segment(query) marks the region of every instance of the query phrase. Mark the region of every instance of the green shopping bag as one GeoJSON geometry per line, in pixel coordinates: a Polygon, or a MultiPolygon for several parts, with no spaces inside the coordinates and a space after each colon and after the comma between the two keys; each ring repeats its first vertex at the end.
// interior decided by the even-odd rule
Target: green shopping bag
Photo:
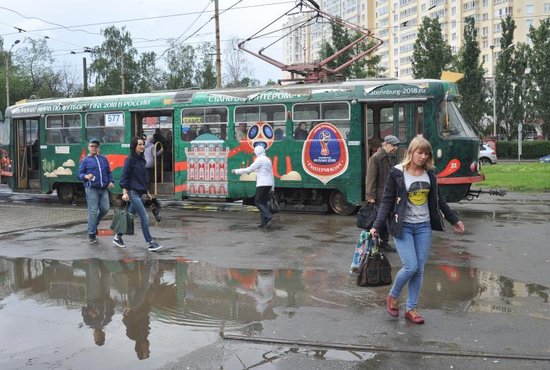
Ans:
{"type": "Polygon", "coordinates": [[[119,234],[132,235],[134,234],[134,215],[128,212],[128,206],[122,206],[122,204],[120,208],[115,209],[113,219],[110,227],[115,234],[119,234]]]}

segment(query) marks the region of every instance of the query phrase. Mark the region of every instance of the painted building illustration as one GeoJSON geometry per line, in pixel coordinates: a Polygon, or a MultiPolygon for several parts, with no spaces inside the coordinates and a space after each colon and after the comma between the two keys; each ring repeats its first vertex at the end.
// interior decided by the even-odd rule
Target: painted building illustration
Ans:
{"type": "Polygon", "coordinates": [[[190,143],[191,147],[185,149],[188,167],[187,174],[187,191],[189,197],[201,197],[224,198],[228,195],[227,170],[227,161],[229,149],[222,146],[224,142],[214,135],[210,134],[202,134],[190,143]]]}

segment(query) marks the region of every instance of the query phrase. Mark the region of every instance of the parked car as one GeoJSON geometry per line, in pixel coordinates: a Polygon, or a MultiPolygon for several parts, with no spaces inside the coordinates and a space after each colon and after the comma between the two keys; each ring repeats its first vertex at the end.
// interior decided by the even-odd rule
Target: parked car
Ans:
{"type": "Polygon", "coordinates": [[[550,154],[547,155],[539,158],[539,162],[542,163],[550,163],[550,154]]]}
{"type": "Polygon", "coordinates": [[[496,153],[491,147],[486,144],[480,144],[479,159],[479,161],[483,164],[496,164],[497,162],[497,157],[496,153]]]}

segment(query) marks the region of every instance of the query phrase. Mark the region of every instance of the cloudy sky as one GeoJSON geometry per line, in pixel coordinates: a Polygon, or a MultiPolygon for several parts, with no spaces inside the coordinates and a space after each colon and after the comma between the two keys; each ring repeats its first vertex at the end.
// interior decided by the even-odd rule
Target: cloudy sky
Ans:
{"type": "MultiPolygon", "coordinates": [[[[186,43],[194,45],[209,41],[215,42],[214,5],[213,0],[97,0],[93,1],[73,0],[2,0],[0,4],[0,35],[4,40],[4,47],[9,48],[15,40],[23,41],[25,37],[36,38],[48,37],[48,45],[60,67],[65,65],[80,71],[84,54],[71,54],[71,52],[81,52],[86,47],[92,47],[100,45],[104,39],[100,34],[101,30],[112,25],[118,28],[127,27],[139,52],[155,51],[159,56],[168,48],[168,39],[187,39],[186,43]]],[[[295,0],[219,0],[222,53],[227,46],[227,40],[235,37],[246,38],[252,35],[294,6],[295,0]]],[[[281,78],[280,70],[251,56],[248,59],[254,71],[254,77],[264,83],[270,78],[274,79],[281,78]]],[[[283,57],[280,42],[268,54],[278,59],[283,57]]],[[[265,38],[256,43],[249,44],[257,49],[270,43],[273,39],[265,38]]],[[[280,28],[283,24],[279,22],[275,28],[280,28]]],[[[12,49],[15,53],[20,44],[12,49]]]]}

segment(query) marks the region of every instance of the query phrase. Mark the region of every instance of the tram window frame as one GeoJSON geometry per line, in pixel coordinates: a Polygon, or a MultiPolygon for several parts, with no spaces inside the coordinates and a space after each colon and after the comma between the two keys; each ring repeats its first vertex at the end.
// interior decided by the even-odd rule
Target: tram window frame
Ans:
{"type": "Polygon", "coordinates": [[[198,136],[205,133],[210,133],[216,136],[221,140],[225,140],[227,137],[228,117],[229,115],[227,107],[219,106],[214,107],[198,107],[182,108],[181,113],[181,124],[180,137],[185,142],[189,142],[193,140],[198,136]],[[191,117],[195,120],[191,120],[186,117],[191,117]],[[189,113],[189,115],[185,115],[185,113],[189,113]]]}
{"type": "Polygon", "coordinates": [[[246,124],[247,131],[254,124],[260,121],[268,123],[272,126],[274,134],[273,141],[282,141],[287,137],[286,128],[286,124],[287,110],[285,104],[271,104],[267,105],[250,105],[236,106],[234,110],[234,120],[235,124],[234,139],[238,141],[244,139],[238,136],[237,128],[242,124],[246,124]],[[238,111],[246,111],[242,113],[238,111]]]}
{"type": "Polygon", "coordinates": [[[347,140],[349,135],[351,116],[351,107],[349,102],[345,101],[333,101],[329,102],[301,103],[292,104],[293,133],[302,121],[309,122],[308,133],[318,124],[324,122],[328,122],[336,126],[345,140],[347,140]],[[332,112],[345,112],[347,113],[342,116],[331,116],[332,112]],[[347,109],[329,109],[334,108],[341,107],[345,105],[347,109]]]}
{"type": "Polygon", "coordinates": [[[86,139],[89,140],[93,138],[103,143],[115,144],[124,142],[124,138],[125,116],[123,111],[110,111],[108,112],[91,112],[86,114],[85,117],[86,139]],[[92,119],[96,120],[97,124],[91,125],[92,119]]]}
{"type": "Polygon", "coordinates": [[[46,140],[46,144],[80,144],[82,141],[82,120],[80,114],[52,114],[45,117],[46,140]]]}

